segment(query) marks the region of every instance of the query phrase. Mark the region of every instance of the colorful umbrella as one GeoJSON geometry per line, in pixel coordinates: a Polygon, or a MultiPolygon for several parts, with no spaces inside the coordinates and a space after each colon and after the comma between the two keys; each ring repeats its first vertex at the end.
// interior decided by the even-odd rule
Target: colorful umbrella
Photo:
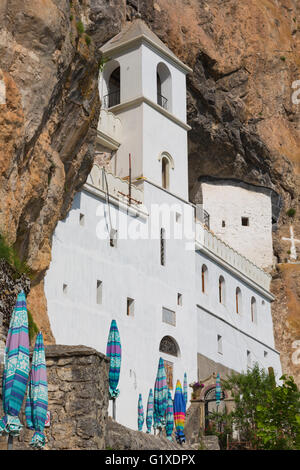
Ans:
{"type": "Polygon", "coordinates": [[[187,406],[188,399],[188,395],[187,380],[187,375],[185,371],[184,376],[184,383],[183,387],[184,399],[187,406]]]}
{"type": "Polygon", "coordinates": [[[138,407],[138,430],[142,432],[144,420],[144,412],[142,400],[142,396],[143,395],[139,394],[138,407]]]}
{"type": "Polygon", "coordinates": [[[117,388],[119,380],[121,363],[121,355],[122,351],[119,332],[118,330],[116,321],[112,320],[109,333],[107,345],[106,355],[110,358],[109,381],[109,389],[110,397],[113,401],[113,419],[116,419],[115,401],[118,396],[120,392],[117,388]]]}
{"type": "Polygon", "coordinates": [[[48,399],[48,389],[46,365],[44,345],[41,331],[37,336],[33,353],[31,369],[29,379],[28,389],[25,410],[27,425],[29,428],[35,430],[30,445],[35,448],[43,448],[45,444],[44,428],[47,417],[48,399]]]}
{"type": "Polygon", "coordinates": [[[29,347],[28,324],[28,320],[25,294],[22,290],[18,295],[15,307],[12,314],[6,343],[4,364],[3,383],[2,393],[3,397],[3,408],[5,415],[0,421],[0,436],[4,433],[9,434],[11,437],[19,435],[23,426],[18,418],[26,391],[26,387],[29,373],[29,347]]]}
{"type": "Polygon", "coordinates": [[[151,429],[153,420],[154,408],[154,402],[153,393],[152,389],[150,389],[148,398],[147,407],[146,419],[147,433],[151,433],[151,429]]]}
{"type": "Polygon", "coordinates": [[[182,387],[180,382],[178,379],[177,381],[174,399],[174,419],[176,430],[176,440],[181,444],[185,441],[185,437],[183,432],[185,420],[186,406],[184,398],[182,391],[182,387]]]}
{"type": "Polygon", "coordinates": [[[160,422],[156,415],[155,411],[154,409],[153,416],[153,423],[154,435],[157,428],[158,430],[158,428],[160,424],[160,422]]]}
{"type": "Polygon", "coordinates": [[[216,404],[218,407],[221,401],[221,388],[220,375],[218,372],[216,380],[216,389],[215,394],[216,400],[216,404]]]}
{"type": "Polygon", "coordinates": [[[154,390],[154,408],[156,423],[156,427],[161,428],[165,423],[165,414],[167,406],[168,394],[168,390],[166,376],[163,359],[161,357],[159,360],[158,370],[154,390]]]}
{"type": "Polygon", "coordinates": [[[171,442],[172,440],[172,435],[174,427],[174,417],[173,406],[173,402],[170,390],[168,392],[168,402],[166,412],[166,430],[167,440],[168,438],[171,442]]]}

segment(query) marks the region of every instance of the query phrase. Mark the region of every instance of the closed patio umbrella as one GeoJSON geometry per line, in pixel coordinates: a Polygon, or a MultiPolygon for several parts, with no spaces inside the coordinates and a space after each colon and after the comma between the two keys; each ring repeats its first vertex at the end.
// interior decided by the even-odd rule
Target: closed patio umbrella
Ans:
{"type": "Polygon", "coordinates": [[[142,394],[139,394],[138,407],[138,430],[141,431],[142,431],[144,422],[144,412],[142,400],[142,394]]]}
{"type": "Polygon", "coordinates": [[[4,364],[2,395],[3,401],[3,408],[5,415],[0,421],[0,435],[5,433],[9,435],[8,449],[12,449],[12,441],[14,436],[18,436],[23,426],[20,421],[18,416],[20,412],[26,391],[27,382],[29,374],[29,348],[28,321],[25,291],[21,291],[18,295],[15,307],[12,314],[6,342],[4,364]]]}
{"type": "Polygon", "coordinates": [[[116,412],[115,401],[118,396],[120,392],[117,388],[119,380],[121,363],[121,357],[122,351],[120,337],[116,321],[112,319],[109,333],[107,345],[106,355],[110,358],[109,379],[109,391],[110,397],[113,401],[113,419],[116,420],[116,412]]]}
{"type": "Polygon", "coordinates": [[[156,427],[161,428],[165,425],[165,414],[167,406],[168,394],[168,390],[166,376],[163,359],[160,357],[158,368],[157,375],[154,388],[154,410],[156,422],[156,427]]]}
{"type": "Polygon", "coordinates": [[[186,406],[184,398],[182,391],[182,387],[180,382],[178,379],[177,381],[174,399],[174,418],[176,430],[176,440],[181,444],[186,441],[185,440],[185,436],[183,432],[184,428],[185,420],[186,406]]]}
{"type": "Polygon", "coordinates": [[[220,405],[221,399],[221,388],[220,375],[218,372],[216,379],[216,389],[215,393],[216,401],[216,406],[218,407],[220,405]]]}
{"type": "Polygon", "coordinates": [[[43,448],[45,444],[45,437],[43,433],[47,416],[48,402],[48,389],[46,365],[44,345],[41,331],[37,336],[33,353],[31,369],[29,377],[28,392],[26,402],[25,411],[27,426],[35,431],[30,444],[34,448],[43,448]]]}
{"type": "Polygon", "coordinates": [[[185,371],[184,376],[184,383],[183,387],[184,399],[187,406],[188,396],[187,379],[187,375],[185,371]]]}
{"type": "Polygon", "coordinates": [[[173,402],[170,390],[168,392],[168,402],[166,412],[166,431],[167,439],[171,441],[172,441],[172,435],[174,427],[174,419],[173,402]]]}
{"type": "Polygon", "coordinates": [[[148,398],[147,407],[146,419],[147,433],[151,433],[152,423],[153,423],[154,405],[154,400],[153,393],[152,389],[150,389],[148,398]]]}

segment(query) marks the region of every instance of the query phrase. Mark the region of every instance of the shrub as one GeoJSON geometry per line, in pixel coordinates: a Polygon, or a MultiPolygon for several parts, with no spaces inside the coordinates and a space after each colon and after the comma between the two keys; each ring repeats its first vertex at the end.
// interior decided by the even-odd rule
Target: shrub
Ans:
{"type": "Polygon", "coordinates": [[[294,208],[290,208],[286,213],[290,218],[291,216],[291,218],[295,216],[296,210],[294,208]]]}
{"type": "Polygon", "coordinates": [[[76,24],[76,26],[77,30],[80,35],[84,33],[84,26],[82,22],[83,21],[78,21],[76,24]]]}
{"type": "Polygon", "coordinates": [[[91,41],[91,40],[90,36],[86,35],[85,36],[85,41],[88,46],[90,45],[91,41]]]}
{"type": "Polygon", "coordinates": [[[33,319],[31,312],[28,310],[27,309],[28,319],[28,325],[29,337],[30,343],[32,343],[36,335],[38,334],[39,330],[36,324],[33,319]]]}
{"type": "Polygon", "coordinates": [[[25,274],[26,276],[31,277],[32,273],[31,270],[28,266],[25,261],[21,260],[15,250],[6,240],[4,236],[0,233],[0,259],[5,259],[8,264],[15,270],[17,275],[25,274]]]}

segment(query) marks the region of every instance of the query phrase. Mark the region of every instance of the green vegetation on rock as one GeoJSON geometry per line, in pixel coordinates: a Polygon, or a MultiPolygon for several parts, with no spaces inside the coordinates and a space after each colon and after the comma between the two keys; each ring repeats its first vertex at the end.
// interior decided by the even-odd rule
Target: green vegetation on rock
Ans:
{"type": "Polygon", "coordinates": [[[28,325],[29,337],[30,343],[32,343],[36,335],[38,334],[39,330],[36,324],[33,319],[31,312],[28,310],[27,309],[28,317],[28,325]]]}
{"type": "Polygon", "coordinates": [[[31,277],[32,273],[25,261],[21,260],[12,245],[10,245],[2,234],[0,234],[0,259],[4,259],[16,272],[16,274],[20,275],[24,274],[29,277],[31,277]]]}

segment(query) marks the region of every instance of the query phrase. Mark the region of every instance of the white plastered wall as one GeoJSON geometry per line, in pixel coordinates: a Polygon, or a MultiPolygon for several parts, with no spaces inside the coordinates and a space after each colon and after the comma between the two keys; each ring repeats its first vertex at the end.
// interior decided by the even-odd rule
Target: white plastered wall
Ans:
{"type": "Polygon", "coordinates": [[[272,237],[272,213],[271,200],[270,196],[259,191],[245,189],[245,188],[224,183],[216,184],[205,183],[202,186],[203,201],[204,209],[210,214],[210,228],[214,234],[227,243],[238,252],[246,257],[260,267],[271,267],[273,262],[272,237]],[[241,222],[242,217],[249,217],[249,226],[243,226],[241,222]],[[222,227],[222,221],[225,221],[225,227],[222,227]]]}

